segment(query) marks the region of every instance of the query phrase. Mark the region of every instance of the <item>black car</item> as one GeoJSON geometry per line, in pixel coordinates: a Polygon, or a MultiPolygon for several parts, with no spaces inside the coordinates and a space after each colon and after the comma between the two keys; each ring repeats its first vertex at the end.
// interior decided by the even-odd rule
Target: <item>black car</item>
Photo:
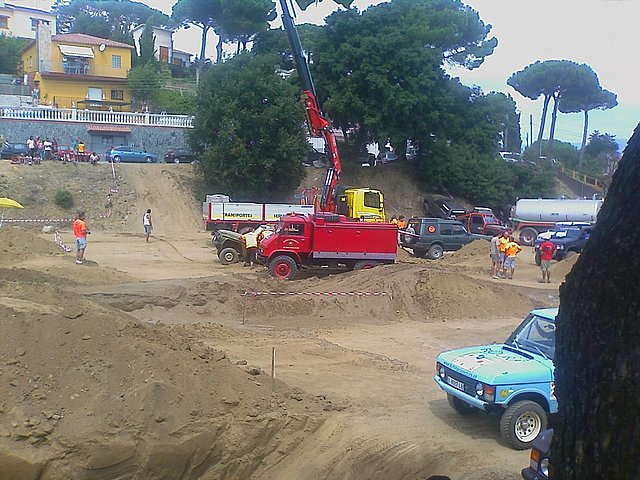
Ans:
{"type": "Polygon", "coordinates": [[[196,158],[194,154],[188,150],[183,148],[178,148],[169,150],[165,153],[164,158],[165,163],[190,163],[195,162],[196,158]]]}
{"type": "Polygon", "coordinates": [[[427,215],[440,218],[449,219],[455,219],[457,216],[466,214],[466,208],[458,202],[450,198],[438,196],[430,197],[424,200],[424,204],[427,215]]]}
{"type": "Polygon", "coordinates": [[[2,147],[1,154],[1,159],[10,159],[15,156],[28,155],[29,151],[26,143],[11,143],[5,142],[2,147]]]}
{"type": "Polygon", "coordinates": [[[408,223],[407,231],[414,234],[406,234],[400,233],[402,246],[411,249],[416,257],[422,258],[426,256],[431,259],[438,259],[442,257],[445,251],[452,251],[459,250],[463,246],[477,239],[491,240],[491,236],[474,234],[470,234],[465,228],[461,222],[447,219],[420,217],[412,217],[408,223]]]}
{"type": "Polygon", "coordinates": [[[540,250],[540,246],[547,238],[557,247],[553,258],[559,261],[578,253],[581,253],[592,233],[594,226],[590,225],[565,226],[555,227],[549,232],[541,234],[537,237],[534,247],[535,251],[535,261],[537,265],[541,265],[540,250]]]}
{"type": "Polygon", "coordinates": [[[549,480],[549,464],[550,448],[553,435],[553,429],[544,431],[534,440],[530,455],[530,466],[521,471],[521,475],[524,480],[549,480]]]}

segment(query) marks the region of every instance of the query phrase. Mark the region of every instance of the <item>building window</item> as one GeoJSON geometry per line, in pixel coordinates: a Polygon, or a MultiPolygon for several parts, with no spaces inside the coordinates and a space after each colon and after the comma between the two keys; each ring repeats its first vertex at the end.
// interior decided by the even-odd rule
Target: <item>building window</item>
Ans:
{"type": "Polygon", "coordinates": [[[122,59],[121,55],[112,55],[112,68],[116,69],[120,69],[122,66],[122,59]]]}
{"type": "Polygon", "coordinates": [[[37,28],[39,22],[39,19],[35,18],[31,18],[31,30],[36,32],[37,28]]]}
{"type": "Polygon", "coordinates": [[[9,28],[8,23],[9,18],[6,16],[0,16],[0,29],[7,29],[9,28]]]}
{"type": "Polygon", "coordinates": [[[124,100],[124,91],[122,90],[111,90],[111,100],[124,100]]]}

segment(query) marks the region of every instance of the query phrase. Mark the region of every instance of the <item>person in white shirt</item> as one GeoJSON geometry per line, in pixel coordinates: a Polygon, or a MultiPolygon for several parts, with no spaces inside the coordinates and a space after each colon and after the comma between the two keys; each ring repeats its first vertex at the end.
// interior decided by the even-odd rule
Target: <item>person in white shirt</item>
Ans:
{"type": "Polygon", "coordinates": [[[152,232],[152,228],[151,209],[149,209],[144,213],[143,218],[143,225],[146,238],[147,243],[152,232]]]}

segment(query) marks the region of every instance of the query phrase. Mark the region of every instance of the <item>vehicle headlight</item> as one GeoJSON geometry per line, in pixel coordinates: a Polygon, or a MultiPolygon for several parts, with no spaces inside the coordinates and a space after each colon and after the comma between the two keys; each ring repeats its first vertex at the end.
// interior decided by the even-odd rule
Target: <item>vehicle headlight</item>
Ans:
{"type": "Polygon", "coordinates": [[[477,383],[475,389],[476,389],[476,393],[478,397],[482,397],[484,393],[484,385],[481,383],[477,383]]]}
{"type": "Polygon", "coordinates": [[[564,245],[560,245],[562,244],[556,246],[557,250],[562,250],[564,249],[564,245]]]}
{"type": "Polygon", "coordinates": [[[442,380],[445,380],[446,375],[445,368],[442,366],[440,366],[438,372],[438,374],[442,380]]]}
{"type": "Polygon", "coordinates": [[[549,473],[549,458],[547,457],[540,462],[540,472],[546,477],[548,477],[549,473]]]}

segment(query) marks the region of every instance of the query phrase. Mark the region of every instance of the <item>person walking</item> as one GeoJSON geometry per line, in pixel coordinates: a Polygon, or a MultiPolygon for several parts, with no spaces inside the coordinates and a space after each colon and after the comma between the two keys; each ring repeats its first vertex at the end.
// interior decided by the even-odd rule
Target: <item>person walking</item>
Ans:
{"type": "Polygon", "coordinates": [[[74,235],[76,243],[76,257],[75,264],[82,264],[84,261],[84,254],[86,249],[87,243],[87,235],[91,233],[87,226],[85,218],[85,212],[82,211],[78,212],[76,220],[73,223],[73,227],[74,235]]]}
{"type": "Polygon", "coordinates": [[[551,283],[550,278],[550,274],[551,262],[554,256],[556,249],[556,245],[547,238],[540,246],[540,252],[541,270],[542,278],[541,283],[551,283]]]}
{"type": "Polygon", "coordinates": [[[111,194],[109,193],[107,196],[106,202],[105,205],[106,214],[106,218],[110,218],[112,214],[112,210],[113,206],[111,194]]]}
{"type": "Polygon", "coordinates": [[[256,261],[257,250],[258,244],[257,236],[256,232],[252,228],[249,231],[242,235],[242,239],[244,244],[245,249],[245,253],[244,266],[253,266],[256,261]]]}
{"type": "Polygon", "coordinates": [[[490,242],[490,256],[492,264],[492,269],[491,271],[493,280],[499,278],[498,274],[500,266],[500,251],[499,247],[500,237],[500,233],[496,232],[492,238],[490,242]]]}
{"type": "Polygon", "coordinates": [[[148,242],[153,229],[151,215],[151,209],[149,209],[144,213],[143,218],[143,226],[146,238],[147,243],[148,242]]]}
{"type": "Polygon", "coordinates": [[[516,263],[516,256],[522,249],[518,243],[515,240],[513,236],[511,236],[508,243],[506,244],[505,249],[506,258],[504,262],[504,274],[508,279],[512,279],[515,271],[516,263]]]}

